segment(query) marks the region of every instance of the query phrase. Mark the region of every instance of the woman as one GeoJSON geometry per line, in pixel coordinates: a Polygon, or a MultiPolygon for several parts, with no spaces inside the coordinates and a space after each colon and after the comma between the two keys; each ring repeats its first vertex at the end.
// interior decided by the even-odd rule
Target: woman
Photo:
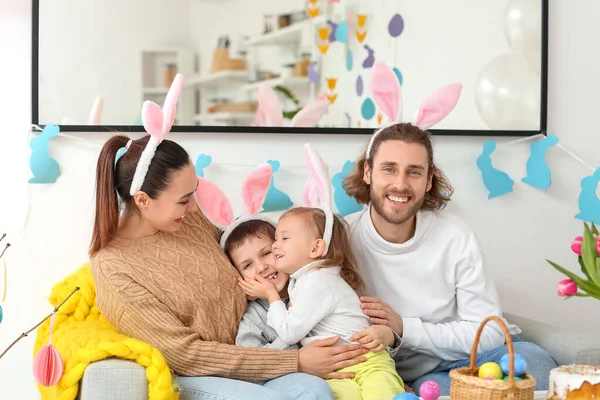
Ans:
{"type": "Polygon", "coordinates": [[[98,160],[96,182],[96,213],[90,250],[92,271],[97,291],[97,304],[103,315],[123,333],[153,345],[160,350],[175,373],[184,399],[242,398],[247,399],[329,399],[333,397],[328,386],[321,378],[347,378],[353,375],[334,372],[363,361],[366,350],[357,345],[332,346],[338,338],[322,340],[299,350],[284,351],[260,348],[243,348],[234,345],[238,327],[248,301],[236,281],[239,276],[218,244],[219,231],[199,212],[194,195],[197,185],[195,169],[186,151],[176,143],[165,139],[158,145],[145,174],[138,167],[140,157],[148,143],[148,136],[132,142],[125,136],[114,136],[104,145],[98,160]],[[118,196],[125,206],[121,217],[118,196]],[[117,154],[125,146],[129,149],[117,159],[117,154]]]}

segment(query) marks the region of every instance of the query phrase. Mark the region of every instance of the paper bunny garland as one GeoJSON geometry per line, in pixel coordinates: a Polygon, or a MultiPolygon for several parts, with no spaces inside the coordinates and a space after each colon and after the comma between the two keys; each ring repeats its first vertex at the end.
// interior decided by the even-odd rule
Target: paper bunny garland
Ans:
{"type": "Polygon", "coordinates": [[[277,224],[267,217],[260,214],[270,183],[272,175],[272,168],[270,164],[266,163],[260,165],[251,171],[242,184],[242,198],[244,203],[245,209],[244,213],[236,219],[234,216],[233,209],[227,197],[218,186],[204,178],[198,176],[198,186],[195,194],[198,205],[206,217],[216,226],[224,231],[221,237],[220,242],[221,247],[225,248],[226,241],[235,228],[244,222],[252,220],[261,220],[271,224],[274,228],[277,224]]]}
{"type": "MultiPolygon", "coordinates": [[[[376,62],[372,68],[371,83],[372,96],[377,105],[390,121],[393,124],[402,122],[403,108],[400,84],[396,75],[393,70],[384,63],[380,62],[376,62]]],[[[462,84],[458,83],[452,83],[439,88],[431,93],[421,105],[410,123],[424,130],[428,129],[442,120],[453,110],[459,99],[462,89],[462,84]]],[[[375,138],[386,126],[376,130],[371,139],[367,149],[367,160],[371,155],[371,148],[375,138]]]]}
{"type": "Polygon", "coordinates": [[[324,210],[326,222],[323,236],[326,246],[323,255],[326,255],[329,249],[333,232],[334,216],[331,209],[332,201],[332,195],[328,167],[314,147],[309,143],[305,143],[304,150],[305,160],[309,173],[303,192],[303,199],[306,206],[324,210]]]}
{"type": "MultiPolygon", "coordinates": [[[[262,83],[259,87],[258,92],[258,102],[259,106],[254,124],[256,126],[283,126],[283,114],[279,99],[273,89],[267,84],[262,83]]],[[[329,104],[329,100],[318,100],[309,103],[296,114],[292,119],[290,125],[292,127],[314,127],[317,123],[328,110],[329,104]]]]}
{"type": "Polygon", "coordinates": [[[141,189],[150,165],[159,144],[163,141],[165,136],[170,130],[174,122],[176,114],[176,106],[183,87],[184,80],[182,74],[177,74],[173,81],[165,99],[162,110],[156,103],[149,101],[144,101],[142,108],[142,122],[145,129],[151,136],[141,156],[135,171],[130,190],[130,195],[132,196],[141,189]]]}

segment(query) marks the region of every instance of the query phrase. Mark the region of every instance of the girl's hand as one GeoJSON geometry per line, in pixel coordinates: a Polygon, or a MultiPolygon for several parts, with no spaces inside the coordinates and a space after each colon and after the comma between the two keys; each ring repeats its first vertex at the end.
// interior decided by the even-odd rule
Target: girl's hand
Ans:
{"type": "Polygon", "coordinates": [[[238,282],[244,292],[250,297],[266,299],[271,303],[280,300],[280,297],[273,283],[258,275],[253,279],[246,279],[238,278],[238,282]]]}
{"type": "Polygon", "coordinates": [[[394,337],[392,329],[388,326],[384,325],[373,325],[368,328],[352,336],[350,339],[353,343],[357,341],[362,344],[363,347],[374,352],[382,351],[385,347],[394,345],[394,337]]]}

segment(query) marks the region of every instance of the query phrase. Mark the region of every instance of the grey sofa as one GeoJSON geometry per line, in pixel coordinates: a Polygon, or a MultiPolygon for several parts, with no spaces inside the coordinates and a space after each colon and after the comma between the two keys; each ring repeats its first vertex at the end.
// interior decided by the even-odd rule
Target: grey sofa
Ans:
{"type": "MultiPolygon", "coordinates": [[[[108,359],[89,365],[84,374],[79,395],[80,400],[144,400],[148,398],[148,388],[144,368],[133,362],[115,359],[108,359]]],[[[600,337],[590,334],[577,334],[567,331],[563,331],[543,323],[530,319],[509,314],[504,314],[505,318],[511,323],[519,326],[523,332],[520,336],[524,339],[537,344],[543,348],[560,364],[578,363],[592,365],[600,365],[600,337]]]]}

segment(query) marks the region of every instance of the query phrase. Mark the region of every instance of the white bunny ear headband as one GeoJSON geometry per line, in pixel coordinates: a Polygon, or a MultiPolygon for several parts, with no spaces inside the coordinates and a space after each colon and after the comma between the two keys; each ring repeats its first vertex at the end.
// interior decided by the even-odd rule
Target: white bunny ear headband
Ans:
{"type": "Polygon", "coordinates": [[[253,170],[245,179],[242,186],[242,198],[244,203],[245,209],[244,213],[236,219],[234,216],[232,207],[226,195],[215,184],[204,178],[198,176],[198,186],[195,193],[197,202],[204,215],[216,226],[225,232],[221,235],[220,244],[224,249],[228,238],[235,228],[244,222],[252,220],[260,220],[268,223],[275,227],[276,223],[269,218],[259,214],[262,209],[270,184],[272,175],[272,168],[270,164],[266,163],[260,165],[253,170]]]}
{"type": "MultiPolygon", "coordinates": [[[[374,101],[381,110],[391,122],[392,125],[402,121],[403,108],[400,84],[395,73],[384,63],[380,62],[376,62],[372,68],[371,83],[371,88],[374,101]]],[[[414,125],[424,130],[428,129],[442,120],[453,110],[459,99],[462,89],[462,84],[458,83],[452,83],[439,88],[431,93],[422,104],[417,111],[411,122],[414,125]]],[[[371,148],[377,135],[390,125],[387,125],[377,130],[373,135],[368,146],[366,155],[369,160],[371,156],[371,148]]]]}
{"type": "Polygon", "coordinates": [[[310,143],[305,143],[304,148],[305,161],[309,172],[309,176],[305,185],[303,195],[304,202],[308,207],[319,208],[323,210],[325,214],[325,226],[323,238],[326,244],[324,254],[328,253],[333,233],[334,216],[331,207],[332,198],[328,167],[324,162],[317,151],[310,143]]]}
{"type": "MultiPolygon", "coordinates": [[[[256,115],[254,126],[283,126],[283,112],[277,95],[273,89],[267,84],[262,83],[259,87],[258,92],[258,102],[259,106],[256,115]]],[[[328,112],[329,100],[317,100],[309,103],[296,114],[291,120],[290,127],[312,127],[316,125],[323,115],[328,112]]]]}
{"type": "Polygon", "coordinates": [[[151,136],[138,162],[130,188],[130,195],[132,196],[141,189],[150,165],[159,144],[163,141],[165,136],[170,130],[174,122],[177,110],[176,106],[183,87],[183,75],[177,74],[166,96],[162,109],[156,103],[149,101],[144,102],[142,108],[142,122],[145,129],[151,136]]]}

